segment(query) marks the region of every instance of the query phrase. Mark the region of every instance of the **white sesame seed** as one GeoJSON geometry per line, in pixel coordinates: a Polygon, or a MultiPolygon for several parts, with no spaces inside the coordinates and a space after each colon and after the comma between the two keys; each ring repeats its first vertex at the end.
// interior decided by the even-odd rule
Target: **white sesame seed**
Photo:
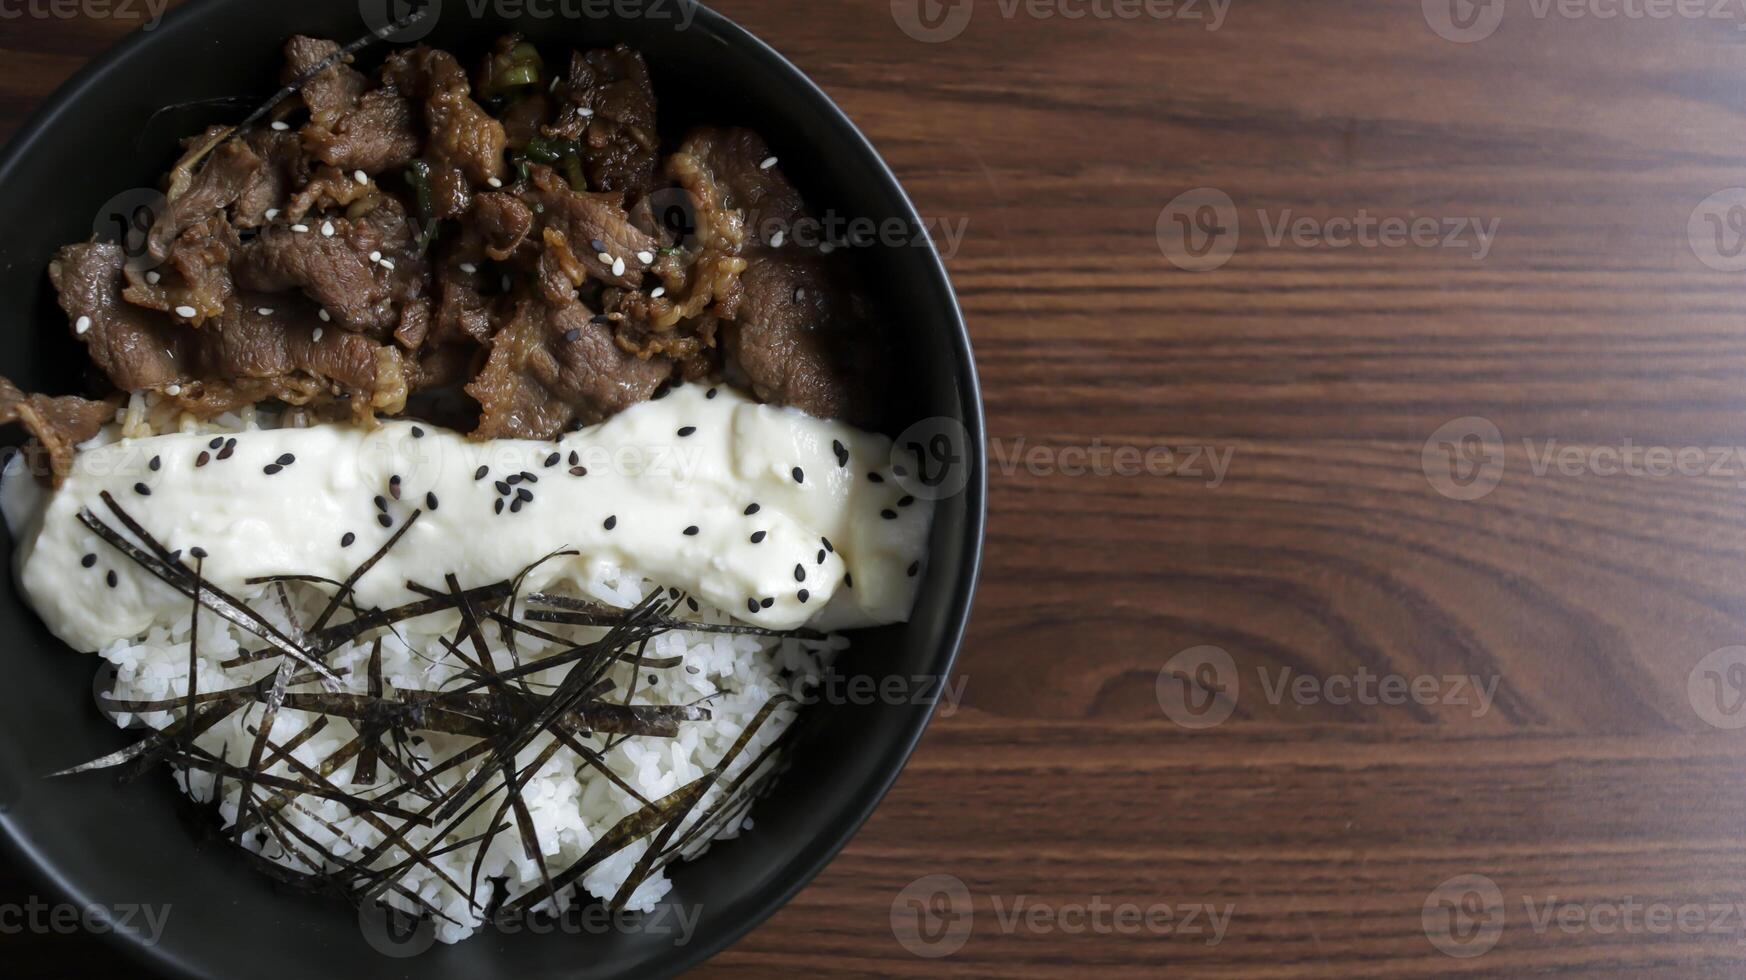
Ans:
{"type": "Polygon", "coordinates": [[[363,170],[359,169],[354,172],[354,179],[361,185],[367,186],[369,182],[369,177],[363,170]]]}
{"type": "Polygon", "coordinates": [[[385,270],[392,271],[396,268],[395,263],[393,259],[383,258],[380,263],[385,270]]]}
{"type": "Polygon", "coordinates": [[[276,209],[270,209],[265,212],[265,218],[270,221],[278,218],[280,214],[280,210],[275,208],[276,209]]]}
{"type": "Polygon", "coordinates": [[[324,328],[318,327],[314,329],[312,336],[312,340],[316,342],[320,341],[324,333],[324,328]]]}
{"type": "Polygon", "coordinates": [[[502,180],[496,177],[490,177],[488,183],[493,189],[499,189],[504,186],[502,180]]]}
{"type": "Polygon", "coordinates": [[[262,316],[270,316],[274,315],[274,309],[267,307],[261,307],[257,312],[262,316]]]}
{"type": "Polygon", "coordinates": [[[626,263],[621,257],[614,260],[612,267],[612,272],[614,276],[623,276],[626,271],[626,263]]]}
{"type": "Polygon", "coordinates": [[[92,321],[90,316],[80,316],[75,325],[75,330],[76,334],[81,335],[85,334],[92,326],[92,321]]]}
{"type": "Polygon", "coordinates": [[[604,265],[610,266],[613,263],[614,259],[609,253],[602,251],[597,256],[598,260],[604,265]]]}
{"type": "Polygon", "coordinates": [[[778,160],[777,156],[770,156],[763,160],[759,165],[761,170],[768,170],[772,168],[777,164],[778,160]]]}
{"type": "Polygon", "coordinates": [[[281,132],[288,131],[290,128],[289,124],[282,121],[275,121],[270,125],[273,130],[281,132]]]}
{"type": "Polygon", "coordinates": [[[331,221],[322,224],[321,232],[324,237],[333,237],[335,233],[335,227],[331,221]]]}
{"type": "Polygon", "coordinates": [[[777,230],[771,237],[770,243],[771,247],[781,247],[785,239],[785,233],[781,230],[777,230]]]}
{"type": "Polygon", "coordinates": [[[148,284],[155,285],[161,281],[161,274],[155,271],[150,271],[146,273],[146,280],[148,284]]]}
{"type": "Polygon", "coordinates": [[[176,308],[175,312],[179,316],[185,319],[192,319],[198,315],[198,310],[191,306],[184,305],[176,308]]]}
{"type": "Polygon", "coordinates": [[[320,319],[325,322],[331,322],[331,314],[325,308],[318,311],[320,319]]]}
{"type": "Polygon", "coordinates": [[[653,264],[656,258],[653,253],[645,250],[637,253],[637,257],[640,262],[646,265],[653,264]]]}
{"type": "Polygon", "coordinates": [[[460,266],[461,271],[467,274],[474,274],[478,271],[476,263],[462,263],[460,266]]]}
{"type": "Polygon", "coordinates": [[[369,254],[369,258],[372,263],[378,263],[382,261],[383,257],[382,253],[379,251],[373,251],[369,254]]]}
{"type": "Polygon", "coordinates": [[[294,233],[306,233],[310,230],[308,226],[304,224],[295,224],[291,227],[294,233]]]}
{"type": "Polygon", "coordinates": [[[797,288],[794,295],[795,300],[797,303],[803,301],[805,297],[805,292],[804,288],[797,288]]]}
{"type": "Polygon", "coordinates": [[[664,286],[657,287],[649,294],[651,298],[657,299],[660,298],[666,294],[666,289],[664,286]]]}
{"type": "Polygon", "coordinates": [[[171,384],[165,388],[165,394],[166,394],[172,397],[179,396],[182,392],[182,387],[178,384],[171,384]]]}
{"type": "Polygon", "coordinates": [[[591,118],[595,113],[593,109],[589,108],[580,108],[578,114],[584,118],[591,118]]]}

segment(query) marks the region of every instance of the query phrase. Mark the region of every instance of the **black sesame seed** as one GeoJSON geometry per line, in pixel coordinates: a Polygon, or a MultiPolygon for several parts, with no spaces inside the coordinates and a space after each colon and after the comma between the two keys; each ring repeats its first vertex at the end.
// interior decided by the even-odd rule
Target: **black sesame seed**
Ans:
{"type": "Polygon", "coordinates": [[[276,475],[284,469],[282,465],[276,463],[269,464],[263,468],[263,472],[269,476],[276,475]]]}
{"type": "Polygon", "coordinates": [[[426,499],[427,510],[436,511],[439,505],[438,500],[434,492],[427,492],[426,499]]]}
{"type": "Polygon", "coordinates": [[[907,470],[902,465],[893,465],[892,470],[894,475],[901,478],[908,476],[907,470]]]}
{"type": "Polygon", "coordinates": [[[489,474],[489,467],[481,465],[476,471],[474,477],[476,482],[484,479],[489,474]]]}
{"type": "Polygon", "coordinates": [[[693,525],[684,529],[683,534],[687,536],[695,536],[699,534],[700,530],[697,526],[693,525]]]}
{"type": "Polygon", "coordinates": [[[379,514],[377,519],[379,524],[385,528],[390,528],[393,524],[392,518],[385,514],[379,514]]]}
{"type": "Polygon", "coordinates": [[[416,425],[411,428],[411,434],[415,439],[424,437],[425,433],[424,429],[416,425]]]}
{"type": "Polygon", "coordinates": [[[611,531],[617,526],[617,520],[616,516],[609,516],[605,521],[603,525],[606,531],[611,531]]]}
{"type": "Polygon", "coordinates": [[[535,475],[526,471],[519,474],[523,481],[530,483],[539,483],[539,478],[535,475]]]}
{"type": "Polygon", "coordinates": [[[227,460],[233,456],[237,445],[237,441],[234,437],[226,440],[216,458],[221,461],[227,460]]]}
{"type": "Polygon", "coordinates": [[[691,436],[697,431],[695,426],[686,426],[677,430],[677,437],[684,438],[691,436]]]}
{"type": "Polygon", "coordinates": [[[285,467],[292,466],[295,462],[295,456],[290,453],[285,453],[279,457],[276,461],[280,466],[285,467]]]}
{"type": "Polygon", "coordinates": [[[749,598],[747,601],[748,610],[754,614],[761,610],[757,599],[753,598],[749,598]]]}
{"type": "Polygon", "coordinates": [[[160,456],[153,456],[148,465],[151,471],[155,472],[160,470],[162,464],[160,456]]]}
{"type": "MultiPolygon", "coordinates": [[[[500,495],[507,496],[511,493],[512,487],[512,483],[505,481],[496,481],[495,488],[500,495]]],[[[519,479],[513,478],[515,482],[519,482],[519,479]]]]}
{"type": "Polygon", "coordinates": [[[578,465],[580,460],[579,453],[573,449],[568,456],[568,463],[572,466],[578,465]]]}
{"type": "Polygon", "coordinates": [[[388,502],[386,498],[378,494],[374,499],[374,504],[379,511],[386,512],[388,508],[388,502]]]}
{"type": "Polygon", "coordinates": [[[208,443],[208,449],[216,450],[220,448],[224,445],[224,441],[223,437],[216,437],[208,443]]]}
{"type": "Polygon", "coordinates": [[[800,603],[804,604],[808,602],[810,597],[809,591],[805,589],[800,589],[797,593],[797,597],[800,603]]]}
{"type": "Polygon", "coordinates": [[[356,540],[356,535],[351,532],[347,532],[341,537],[340,546],[343,548],[349,548],[356,540]]]}
{"type": "Polygon", "coordinates": [[[500,498],[495,501],[494,512],[500,515],[503,511],[505,506],[505,501],[500,498]]]}
{"type": "Polygon", "coordinates": [[[203,451],[197,457],[195,464],[196,468],[203,467],[209,463],[211,459],[210,453],[203,451]]]}
{"type": "Polygon", "coordinates": [[[137,494],[143,496],[151,496],[151,488],[143,483],[136,483],[133,489],[134,489],[137,494]]]}
{"type": "Polygon", "coordinates": [[[192,557],[198,560],[202,560],[208,557],[208,553],[203,547],[195,546],[190,549],[190,553],[192,557]]]}
{"type": "Polygon", "coordinates": [[[117,588],[119,580],[117,573],[113,570],[109,570],[106,576],[106,582],[109,588],[117,588]]]}
{"type": "Polygon", "coordinates": [[[712,400],[717,396],[718,392],[716,388],[712,387],[706,391],[706,400],[712,400]]]}
{"type": "Polygon", "coordinates": [[[566,343],[577,343],[581,338],[581,332],[579,328],[572,328],[564,333],[563,338],[566,343]]]}
{"type": "Polygon", "coordinates": [[[680,597],[680,590],[675,587],[669,587],[668,592],[669,599],[676,600],[680,597]]]}
{"type": "Polygon", "coordinates": [[[396,500],[401,499],[401,477],[398,475],[392,475],[389,482],[389,494],[396,500]]]}
{"type": "Polygon", "coordinates": [[[652,686],[658,684],[658,679],[656,675],[652,673],[649,673],[646,678],[648,684],[652,686]]]}
{"type": "Polygon", "coordinates": [[[826,551],[834,553],[834,547],[828,538],[821,538],[821,544],[826,551]]]}
{"type": "Polygon", "coordinates": [[[612,317],[606,314],[600,314],[590,318],[590,323],[594,325],[608,325],[613,322],[612,317]]]}
{"type": "Polygon", "coordinates": [[[913,578],[918,574],[920,567],[919,560],[911,563],[907,570],[907,576],[913,578]]]}
{"type": "Polygon", "coordinates": [[[518,497],[519,498],[511,502],[509,508],[511,513],[519,513],[523,505],[524,501],[518,497]]]}
{"type": "Polygon", "coordinates": [[[898,515],[894,510],[888,509],[881,510],[881,517],[886,520],[895,520],[898,515]]]}
{"type": "Polygon", "coordinates": [[[606,244],[599,239],[590,240],[590,246],[597,255],[607,251],[606,244]]]}
{"type": "Polygon", "coordinates": [[[804,582],[806,579],[805,570],[803,565],[797,563],[794,569],[794,577],[797,582],[804,582]]]}
{"type": "Polygon", "coordinates": [[[583,477],[587,475],[587,469],[582,466],[572,466],[568,472],[574,477],[583,477]]]}
{"type": "Polygon", "coordinates": [[[804,484],[805,475],[803,469],[799,467],[795,467],[792,471],[792,477],[797,484],[804,484]]]}
{"type": "Polygon", "coordinates": [[[84,568],[92,568],[96,563],[98,557],[94,554],[85,554],[81,560],[81,563],[84,568]]]}
{"type": "Polygon", "coordinates": [[[822,549],[818,551],[816,559],[816,564],[822,565],[825,561],[826,557],[826,551],[822,549]]]}
{"type": "Polygon", "coordinates": [[[833,451],[838,460],[840,467],[846,467],[849,459],[849,454],[847,450],[839,440],[833,440],[833,451]]]}
{"type": "Polygon", "coordinates": [[[517,503],[530,502],[534,499],[531,491],[524,487],[516,489],[516,499],[517,503]]]}
{"type": "Polygon", "coordinates": [[[742,512],[747,516],[751,516],[757,514],[761,509],[761,505],[757,503],[752,503],[742,512]]]}
{"type": "Polygon", "coordinates": [[[907,495],[899,499],[898,503],[898,507],[903,508],[907,508],[913,504],[915,497],[907,495]]]}
{"type": "Polygon", "coordinates": [[[845,573],[844,580],[846,587],[851,588],[853,587],[852,574],[850,573],[845,573]]]}
{"type": "Polygon", "coordinates": [[[761,601],[760,606],[765,609],[771,608],[774,604],[774,598],[765,598],[761,601]]]}
{"type": "Polygon", "coordinates": [[[868,480],[873,483],[879,484],[884,482],[884,477],[880,474],[876,472],[869,472],[867,475],[868,480]]]}
{"type": "Polygon", "coordinates": [[[672,385],[663,385],[654,392],[650,397],[650,401],[657,401],[666,397],[672,389],[672,385]]]}
{"type": "Polygon", "coordinates": [[[761,529],[750,536],[750,542],[753,544],[759,544],[763,542],[767,536],[767,532],[761,529]]]}
{"type": "MultiPolygon", "coordinates": [[[[688,597],[686,601],[688,608],[693,612],[697,612],[701,610],[695,598],[688,597]]],[[[688,670],[695,672],[694,668],[688,668],[688,670]]]]}
{"type": "Polygon", "coordinates": [[[169,553],[168,559],[170,563],[174,563],[179,562],[182,553],[180,548],[169,553]]]}
{"type": "Polygon", "coordinates": [[[548,468],[555,466],[561,461],[562,457],[561,453],[553,452],[546,459],[544,465],[548,468]]]}

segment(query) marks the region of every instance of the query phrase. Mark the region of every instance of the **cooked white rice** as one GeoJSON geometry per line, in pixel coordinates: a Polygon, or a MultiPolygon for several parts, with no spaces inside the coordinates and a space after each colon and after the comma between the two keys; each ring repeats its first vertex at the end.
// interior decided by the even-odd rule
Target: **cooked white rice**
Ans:
{"type": "MultiPolygon", "coordinates": [[[[632,704],[704,705],[710,719],[681,723],[677,738],[626,738],[603,757],[607,766],[649,800],[657,800],[712,770],[769,698],[785,692],[799,700],[846,641],[837,636],[818,643],[678,631],[657,637],[646,651],[651,658],[683,657],[683,666],[640,672],[632,704]]],[[[642,805],[573,752],[563,747],[521,789],[551,874],[573,865],[603,833],[642,805]]],[[[480,912],[493,900],[493,878],[505,878],[511,899],[541,886],[539,867],[526,853],[513,826],[490,840],[472,899],[427,868],[414,863],[397,881],[442,914],[435,921],[439,941],[463,940],[483,924],[480,912]]],[[[113,644],[99,652],[116,669],[113,687],[98,694],[119,701],[167,701],[185,696],[188,686],[190,603],[167,606],[146,636],[113,644]]],[[[438,638],[456,636],[461,614],[450,611],[403,622],[382,635],[383,677],[389,698],[398,690],[440,691],[462,671],[438,638]]],[[[355,861],[383,839],[382,832],[338,802],[302,794],[279,815],[342,861],[355,861]]],[[[277,669],[276,659],[227,669],[221,664],[261,642],[212,612],[202,611],[199,626],[197,690],[209,693],[250,684],[277,669]]],[[[247,766],[263,704],[236,711],[197,739],[198,746],[238,767],[247,766]]],[[[643,839],[589,869],[578,884],[587,895],[607,901],[618,892],[648,845],[643,839]]],[[[281,840],[257,825],[244,834],[244,847],[298,872],[333,872],[337,867],[312,867],[294,834],[281,840]]],[[[628,571],[589,583],[582,598],[629,609],[659,585],[628,571]]],[[[327,727],[291,753],[303,765],[315,767],[352,740],[356,731],[342,719],[330,718],[327,727]]],[[[367,637],[337,650],[326,662],[343,671],[346,692],[364,694],[372,640],[367,637]]],[[[791,703],[776,710],[725,774],[732,777],[789,727],[797,712],[791,703]]],[[[726,810],[732,816],[684,850],[686,860],[751,826],[751,819],[737,803],[726,810]]],[[[151,417],[152,405],[137,397],[119,419],[135,436],[189,425],[151,417]]],[[[333,591],[302,584],[287,589],[298,622],[312,623],[333,591]]],[[[475,739],[424,732],[418,750],[430,766],[475,743],[475,739]]],[[[478,847],[473,844],[432,859],[453,883],[467,887],[478,847]]],[[[668,893],[671,883],[663,871],[644,879],[624,907],[647,912],[668,893]]],[[[316,721],[318,714],[286,709],[273,721],[272,742],[283,745],[316,721]]],[[[487,829],[503,796],[500,791],[442,843],[466,839],[487,829]]],[[[215,777],[203,771],[177,771],[177,784],[194,799],[211,804],[215,777]]],[[[237,820],[242,786],[226,777],[218,811],[226,827],[237,820]]],[[[112,715],[118,724],[165,728],[180,711],[112,715]]],[[[515,643],[524,663],[564,649],[523,634],[515,643]]],[[[681,839],[722,794],[719,783],[695,806],[672,840],[681,839]]],[[[369,787],[354,785],[355,759],[328,777],[339,789],[370,796],[369,787]]],[[[610,670],[615,701],[632,685],[633,667],[621,663],[610,670]]],[[[292,626],[277,601],[250,603],[281,630],[292,626]]],[[[540,625],[579,643],[598,638],[604,630],[540,625]]],[[[518,755],[519,767],[531,765],[552,740],[543,734],[518,755]]],[[[563,679],[564,667],[528,677],[536,692],[563,679]]],[[[436,786],[452,787],[467,779],[475,763],[437,777],[436,786]]],[[[262,771],[300,782],[304,777],[282,759],[262,771]]],[[[585,900],[574,888],[561,892],[549,911],[565,909],[585,900]]],[[[409,826],[403,832],[417,847],[430,843],[433,828],[409,826]]],[[[376,869],[398,864],[408,856],[396,846],[371,863],[376,869]]],[[[381,792],[400,783],[384,765],[374,786],[381,792]]],[[[390,891],[388,904],[417,914],[416,903],[390,891]]],[[[483,627],[494,651],[506,649],[496,624],[483,627]]],[[[707,609],[692,618],[701,622],[730,623],[728,616],[707,609]]],[[[222,419],[220,427],[253,428],[255,417],[222,419]]],[[[583,744],[602,749],[606,739],[594,735],[583,744]]],[[[423,803],[407,795],[398,802],[415,809],[423,803]]],[[[272,793],[256,786],[257,800],[272,793]]]]}

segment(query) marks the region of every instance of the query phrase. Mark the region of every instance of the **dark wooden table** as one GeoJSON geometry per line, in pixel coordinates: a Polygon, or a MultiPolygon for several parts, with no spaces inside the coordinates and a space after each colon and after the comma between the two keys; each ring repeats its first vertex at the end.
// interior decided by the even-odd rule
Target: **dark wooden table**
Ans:
{"type": "MultiPolygon", "coordinates": [[[[935,724],[889,798],[846,852],[788,907],[705,970],[718,975],[935,973],[1316,978],[1445,976],[1725,977],[1746,971],[1746,733],[1746,501],[1746,396],[1746,257],[1746,110],[1746,9],[1638,2],[1467,4],[1333,0],[975,2],[917,12],[912,1],[722,0],[720,8],[799,62],[871,136],[939,231],[963,234],[949,258],[977,346],[995,458],[984,584],[960,667],[962,702],[935,724]],[[908,900],[939,885],[941,918],[918,918],[908,900]]],[[[0,130],[11,131],[60,81],[135,23],[0,18],[0,130]]],[[[8,976],[94,976],[116,964],[86,939],[0,935],[8,976]]],[[[32,887],[0,870],[0,902],[22,900],[32,887]]]]}

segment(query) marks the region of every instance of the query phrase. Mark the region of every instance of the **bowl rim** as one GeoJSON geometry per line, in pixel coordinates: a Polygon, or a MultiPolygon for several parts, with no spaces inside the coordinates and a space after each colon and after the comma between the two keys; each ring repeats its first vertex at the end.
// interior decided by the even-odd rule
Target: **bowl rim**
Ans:
{"type": "MultiPolygon", "coordinates": [[[[942,312],[956,358],[952,371],[959,390],[970,479],[961,493],[967,496],[963,562],[950,585],[953,591],[946,610],[948,625],[935,661],[941,679],[949,678],[961,649],[981,571],[987,517],[986,424],[980,384],[969,334],[958,299],[936,244],[905,189],[875,147],[834,100],[802,70],[760,38],[700,0],[680,0],[694,3],[695,28],[708,30],[792,82],[798,96],[827,121],[824,139],[845,141],[853,153],[865,158],[923,239],[925,277],[945,300],[942,312]]],[[[934,715],[933,705],[906,720],[906,729],[875,770],[884,774],[862,790],[858,801],[830,825],[837,829],[803,849],[799,871],[758,891],[718,918],[714,938],[689,945],[673,962],[673,973],[688,971],[739,941],[782,908],[821,873],[860,831],[907,765],[934,715]]],[[[133,52],[168,38],[210,10],[245,0],[191,0],[168,11],[153,30],[137,29],[92,58],[44,99],[0,149],[0,188],[14,180],[14,171],[32,148],[133,52]]],[[[13,827],[13,821],[0,810],[0,851],[24,874],[79,905],[92,905],[90,897],[13,827]]],[[[172,976],[202,980],[212,975],[159,945],[148,945],[138,937],[109,929],[99,937],[135,962],[172,976]]]]}

